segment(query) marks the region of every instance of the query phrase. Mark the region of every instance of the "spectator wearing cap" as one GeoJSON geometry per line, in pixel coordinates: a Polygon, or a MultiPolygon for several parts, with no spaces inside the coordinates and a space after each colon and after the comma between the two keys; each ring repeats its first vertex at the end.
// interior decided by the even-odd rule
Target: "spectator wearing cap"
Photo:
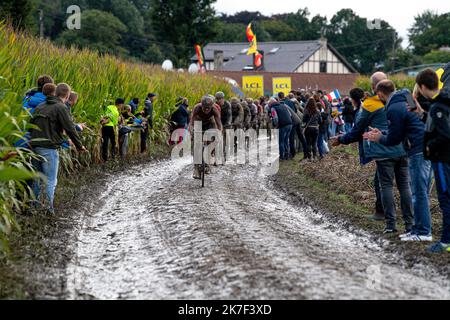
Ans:
{"type": "Polygon", "coordinates": [[[111,157],[114,158],[116,153],[116,139],[115,128],[119,125],[120,110],[122,110],[125,102],[123,98],[117,98],[115,104],[116,105],[111,105],[106,108],[106,111],[102,118],[101,122],[102,126],[102,157],[105,162],[109,161],[108,160],[108,147],[111,143],[111,157]]]}

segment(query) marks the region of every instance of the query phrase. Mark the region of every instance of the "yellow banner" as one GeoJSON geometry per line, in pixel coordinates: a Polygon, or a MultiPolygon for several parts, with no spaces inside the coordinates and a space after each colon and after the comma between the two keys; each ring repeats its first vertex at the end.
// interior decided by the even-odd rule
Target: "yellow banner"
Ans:
{"type": "Polygon", "coordinates": [[[292,89],[291,87],[292,87],[291,79],[290,77],[286,77],[284,78],[273,78],[273,94],[276,95],[281,92],[282,92],[286,95],[288,95],[292,89]]]}
{"type": "Polygon", "coordinates": [[[242,85],[244,90],[254,92],[261,96],[264,96],[264,77],[262,76],[243,76],[242,81],[242,85]]]}

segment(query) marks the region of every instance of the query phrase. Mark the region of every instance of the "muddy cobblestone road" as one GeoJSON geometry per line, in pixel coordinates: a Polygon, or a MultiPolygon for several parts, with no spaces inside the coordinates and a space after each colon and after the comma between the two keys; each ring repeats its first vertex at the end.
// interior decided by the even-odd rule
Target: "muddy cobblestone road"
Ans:
{"type": "Polygon", "coordinates": [[[102,197],[101,206],[85,214],[74,257],[67,270],[67,283],[68,297],[74,299],[386,299],[410,299],[427,298],[450,299],[450,284],[447,277],[434,271],[430,266],[418,265],[410,268],[403,265],[402,258],[383,249],[383,242],[377,243],[362,231],[349,231],[311,208],[293,205],[284,194],[276,190],[269,178],[255,168],[247,166],[218,167],[207,180],[207,189],[200,189],[200,182],[192,180],[192,166],[184,160],[176,162],[169,161],[136,167],[119,176],[111,176],[102,197]]]}

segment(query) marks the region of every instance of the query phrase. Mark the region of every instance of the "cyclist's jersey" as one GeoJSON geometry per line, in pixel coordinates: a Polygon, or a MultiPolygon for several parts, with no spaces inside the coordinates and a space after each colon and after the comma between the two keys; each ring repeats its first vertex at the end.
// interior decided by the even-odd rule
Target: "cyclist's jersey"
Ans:
{"type": "Polygon", "coordinates": [[[193,122],[197,121],[201,121],[202,123],[203,130],[206,130],[218,128],[221,129],[221,115],[219,111],[216,107],[213,107],[209,113],[204,113],[201,104],[199,104],[194,107],[192,119],[193,122]]]}

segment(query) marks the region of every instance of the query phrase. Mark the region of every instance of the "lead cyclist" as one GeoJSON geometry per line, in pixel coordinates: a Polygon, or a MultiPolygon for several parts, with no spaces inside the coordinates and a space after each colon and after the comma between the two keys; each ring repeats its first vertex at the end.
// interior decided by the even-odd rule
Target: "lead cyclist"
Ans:
{"type": "MultiPolygon", "coordinates": [[[[221,115],[218,109],[214,107],[215,104],[214,97],[209,95],[205,95],[202,99],[200,104],[198,104],[194,107],[189,128],[192,137],[194,137],[194,126],[195,122],[202,122],[202,136],[207,131],[211,129],[218,129],[220,132],[223,129],[221,119],[221,115]]],[[[201,179],[201,175],[200,171],[201,165],[197,164],[194,164],[194,173],[193,175],[194,179],[201,179]]],[[[206,173],[210,173],[210,169],[209,164],[206,164],[206,173]]],[[[203,136],[202,139],[203,142],[203,136]]]]}

